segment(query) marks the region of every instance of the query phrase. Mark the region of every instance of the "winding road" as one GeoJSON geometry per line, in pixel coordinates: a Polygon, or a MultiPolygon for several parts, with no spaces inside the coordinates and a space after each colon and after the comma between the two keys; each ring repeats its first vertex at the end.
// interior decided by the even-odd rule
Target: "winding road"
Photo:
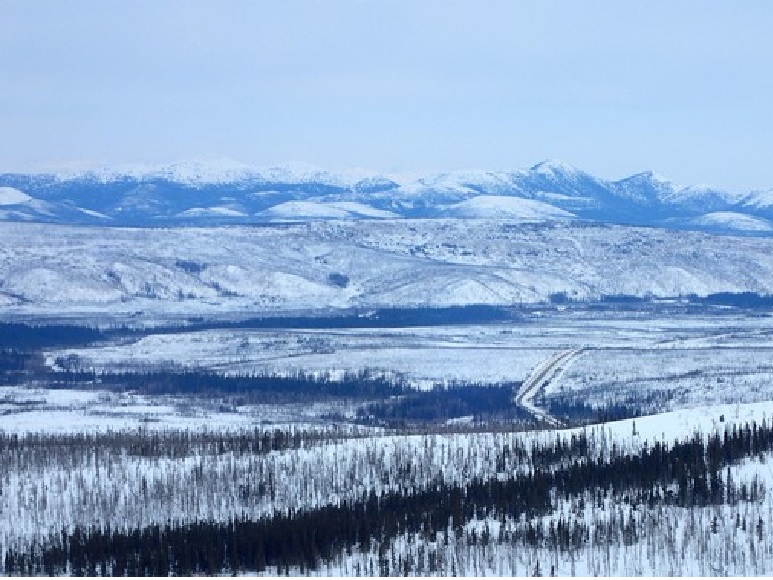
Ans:
{"type": "Polygon", "coordinates": [[[537,365],[523,382],[515,396],[515,403],[535,417],[553,427],[564,427],[563,422],[533,404],[533,399],[539,391],[547,386],[586,349],[581,348],[571,350],[559,351],[537,365]]]}

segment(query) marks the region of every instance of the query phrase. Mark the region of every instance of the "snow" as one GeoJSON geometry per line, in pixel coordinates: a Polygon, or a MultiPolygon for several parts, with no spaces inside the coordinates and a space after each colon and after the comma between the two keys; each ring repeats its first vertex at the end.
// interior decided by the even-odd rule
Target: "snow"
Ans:
{"type": "Polygon", "coordinates": [[[233,160],[220,158],[222,159],[215,159],[198,160],[190,162],[177,162],[165,167],[157,168],[151,175],[183,183],[195,184],[208,183],[225,183],[250,178],[254,173],[254,169],[248,165],[233,160]]]}
{"type": "MultiPolygon", "coordinates": [[[[504,220],[433,220],[312,221],[304,224],[250,227],[147,229],[54,226],[14,223],[0,223],[0,277],[4,280],[3,290],[25,301],[6,313],[82,312],[131,313],[139,310],[168,316],[313,308],[472,304],[512,304],[545,301],[558,291],[578,300],[612,294],[671,296],[729,291],[773,293],[773,261],[767,239],[731,237],[643,228],[596,226],[572,223],[530,224],[504,220]],[[330,274],[346,274],[350,283],[344,288],[330,283],[330,274]],[[182,261],[202,265],[200,272],[191,272],[177,266],[182,261]]],[[[332,210],[314,204],[308,212],[332,210]]],[[[333,208],[348,217],[348,210],[333,208]]]]}
{"type": "Polygon", "coordinates": [[[399,215],[391,211],[377,209],[363,203],[353,202],[330,202],[328,205],[335,208],[343,209],[353,216],[386,219],[398,218],[399,215]]]}
{"type": "MultiPolygon", "coordinates": [[[[755,422],[760,425],[764,419],[769,424],[773,416],[773,401],[767,400],[748,404],[731,404],[707,405],[608,423],[601,428],[614,440],[632,450],[646,442],[651,443],[656,441],[671,442],[690,438],[695,433],[723,433],[726,427],[755,422]]],[[[582,429],[574,429],[576,433],[582,429]]]]}
{"type": "Polygon", "coordinates": [[[400,187],[393,195],[409,200],[415,200],[423,198],[432,199],[438,195],[444,198],[457,200],[476,195],[483,191],[490,193],[498,192],[503,193],[513,188],[507,172],[501,171],[472,170],[458,170],[426,175],[421,175],[412,180],[404,180],[400,187]]]}
{"type": "Polygon", "coordinates": [[[741,196],[733,193],[706,186],[676,186],[672,184],[673,192],[669,195],[665,196],[662,201],[673,204],[680,204],[686,206],[692,205],[697,206],[704,204],[710,207],[732,205],[738,202],[741,196]]]}
{"type": "Polygon", "coordinates": [[[33,200],[30,196],[19,190],[11,187],[0,187],[0,206],[24,204],[28,203],[33,200]]]}
{"type": "MultiPolygon", "coordinates": [[[[3,431],[18,433],[42,432],[54,434],[90,433],[143,428],[163,430],[177,429],[202,430],[230,430],[247,427],[261,421],[262,411],[258,408],[242,409],[243,413],[219,412],[215,402],[197,401],[184,397],[153,397],[119,393],[102,390],[96,384],[93,390],[51,389],[23,387],[0,387],[0,410],[3,431]]],[[[276,420],[284,415],[278,407],[272,417],[276,420]]],[[[302,416],[297,414],[293,418],[302,422],[302,416]]]]}
{"type": "Polygon", "coordinates": [[[0,220],[7,221],[34,221],[37,216],[33,214],[21,211],[12,210],[10,211],[4,210],[0,210],[0,220]]]}
{"type": "Polygon", "coordinates": [[[683,189],[683,186],[677,184],[667,177],[663,175],[653,171],[647,171],[639,174],[644,178],[655,183],[668,186],[675,190],[683,189]]]}
{"type": "MultiPolygon", "coordinates": [[[[17,465],[4,476],[0,505],[0,544],[5,547],[47,537],[49,532],[59,533],[63,526],[107,524],[118,530],[170,520],[179,523],[201,520],[222,521],[244,513],[256,518],[290,509],[308,508],[364,498],[371,492],[419,490],[440,481],[450,483],[498,477],[529,470],[528,462],[496,466],[503,449],[518,442],[547,444],[583,431],[588,435],[594,454],[602,454],[614,444],[624,453],[638,450],[646,443],[663,440],[669,443],[691,437],[695,432],[712,433],[753,420],[760,423],[771,418],[771,402],[749,405],[708,407],[571,430],[516,433],[482,433],[402,436],[391,435],[352,439],[261,455],[224,453],[204,453],[175,459],[106,452],[96,447],[86,460],[77,460],[77,477],[68,477],[72,460],[17,465]],[[278,482],[269,496],[239,494],[240,485],[257,479],[278,482]],[[192,490],[218,490],[198,496],[200,501],[190,502],[192,490]],[[144,498],[139,510],[135,500],[144,498]],[[412,470],[399,469],[410,463],[412,470]]],[[[97,411],[84,421],[56,425],[65,419],[59,410],[39,410],[36,417],[51,432],[94,430],[105,417],[113,421],[113,429],[172,429],[184,427],[183,419],[169,421],[170,401],[146,399],[128,400],[129,395],[96,394],[97,411]],[[123,411],[130,417],[133,407],[137,414],[130,420],[120,418],[123,411]],[[159,420],[141,422],[138,416],[159,420]]],[[[254,418],[243,418],[241,414],[220,414],[216,421],[196,415],[196,408],[186,421],[191,430],[247,431],[261,424],[254,418]]],[[[590,526],[614,516],[618,505],[597,509],[591,499],[579,517],[573,504],[557,497],[557,513],[584,519],[590,526]]],[[[750,460],[732,470],[735,482],[761,475],[771,501],[773,477],[766,465],[750,460]]],[[[78,407],[93,394],[73,393],[70,400],[61,394],[55,404],[78,407]]],[[[27,424],[15,424],[15,415],[6,415],[12,422],[3,425],[9,432],[27,432],[27,424]]],[[[657,512],[661,524],[682,511],[657,512]]],[[[37,390],[25,395],[37,400],[48,395],[37,390]]],[[[472,520],[467,526],[485,525],[482,521],[472,520]]]]}
{"type": "Polygon", "coordinates": [[[741,204],[745,206],[763,209],[767,209],[773,207],[773,187],[772,189],[755,191],[750,193],[741,200],[741,204]]]}
{"type": "Polygon", "coordinates": [[[281,219],[327,219],[331,218],[340,219],[344,219],[351,216],[350,212],[340,208],[332,207],[323,203],[302,201],[290,201],[272,207],[262,212],[258,215],[262,217],[281,219]]]}
{"type": "Polygon", "coordinates": [[[23,221],[52,218],[54,215],[51,204],[34,198],[18,189],[11,187],[0,187],[0,220],[17,221],[23,221]]]}
{"type": "Polygon", "coordinates": [[[351,186],[363,177],[361,170],[352,175],[330,172],[324,169],[307,163],[299,162],[292,162],[283,165],[259,170],[261,179],[268,182],[284,184],[323,183],[342,187],[351,186]]]}
{"type": "Polygon", "coordinates": [[[135,341],[89,348],[54,349],[46,353],[47,364],[52,365],[58,357],[75,358],[83,367],[105,372],[115,368],[142,369],[178,365],[204,368],[226,373],[289,373],[306,372],[335,375],[366,370],[375,375],[398,377],[417,388],[458,381],[514,384],[536,375],[550,363],[562,360],[553,373],[532,385],[534,391],[528,394],[533,406],[543,406],[542,398],[564,397],[600,409],[613,402],[641,407],[645,413],[690,408],[706,404],[752,403],[773,399],[773,366],[769,363],[773,348],[773,334],[769,331],[770,318],[755,316],[642,315],[606,314],[553,314],[547,319],[536,316],[509,323],[388,329],[268,330],[212,330],[149,335],[135,341]]]}
{"type": "Polygon", "coordinates": [[[537,221],[573,218],[574,214],[560,209],[549,204],[538,201],[512,197],[481,195],[455,204],[445,211],[447,215],[455,217],[474,218],[490,218],[513,219],[524,221],[537,221]]]}
{"type": "MultiPolygon", "coordinates": [[[[259,456],[217,453],[171,458],[93,451],[89,458],[16,463],[4,473],[0,492],[0,550],[41,540],[71,525],[108,525],[115,530],[155,522],[226,521],[235,515],[252,517],[361,499],[371,491],[420,490],[436,483],[502,477],[530,469],[527,463],[497,467],[499,452],[516,442],[549,442],[581,432],[589,433],[598,454],[610,445],[633,452],[654,441],[671,441],[773,418],[773,335],[768,312],[686,315],[646,311],[589,313],[578,309],[501,324],[399,329],[279,330],[213,330],[149,335],[135,341],[45,352],[49,366],[60,356],[74,356],[93,369],[188,365],[226,372],[339,373],[367,369],[384,376],[400,376],[418,388],[445,381],[519,381],[529,376],[525,402],[537,413],[547,398],[564,395],[594,406],[645,401],[661,413],[598,426],[527,433],[483,433],[355,438],[259,456]],[[257,481],[279,481],[274,498],[239,493],[240,485],[257,481]],[[191,503],[191,490],[208,490],[191,503]]],[[[88,314],[91,321],[118,320],[142,312],[138,321],[213,314],[307,311],[322,308],[536,302],[560,291],[579,298],[611,294],[662,295],[738,291],[773,292],[773,260],[768,239],[561,222],[546,225],[520,222],[571,218],[573,214],[539,201],[478,193],[474,182],[505,189],[517,181],[513,174],[462,172],[437,179],[462,199],[447,211],[482,220],[394,220],[395,214],[358,201],[321,199],[286,202],[267,210],[266,217],[313,220],[307,223],[260,227],[155,229],[89,228],[0,223],[0,275],[4,316],[88,314]],[[347,276],[345,288],[330,281],[333,274],[347,276]],[[368,222],[343,221],[362,217],[379,218],[368,222]]],[[[735,481],[762,480],[767,494],[758,504],[711,506],[688,513],[698,520],[693,534],[685,509],[661,505],[656,512],[627,505],[575,506],[572,499],[556,498],[557,513],[601,527],[622,513],[676,534],[657,551],[661,560],[642,558],[643,545],[592,545],[555,563],[557,574],[766,573],[763,542],[732,524],[738,514],[773,514],[773,454],[766,453],[727,470],[735,481]],[[700,561],[693,550],[712,517],[722,522],[719,533],[705,540],[711,557],[700,561]]],[[[58,390],[21,386],[0,386],[1,431],[63,433],[181,429],[221,432],[280,425],[309,426],[353,412],[342,403],[224,406],[208,398],[145,396],[104,391],[96,380],[92,389],[58,390]]],[[[317,180],[344,186],[352,181],[312,168],[278,168],[261,173],[226,161],[221,166],[185,164],[139,171],[192,184],[236,179],[317,180]]],[[[516,550],[511,546],[479,547],[457,538],[445,538],[464,558],[458,573],[524,574],[555,557],[545,549],[516,550]]],[[[356,564],[443,546],[403,535],[383,550],[357,545],[322,572],[351,571],[356,564]]],[[[768,220],[719,210],[696,219],[697,225],[771,231],[768,220]]],[[[246,217],[230,206],[188,208],[183,217],[246,217]]],[[[0,188],[0,206],[41,203],[14,188],[0,188]]],[[[513,527],[516,522],[491,518],[468,521],[465,531],[513,527]]],[[[532,169],[547,176],[576,170],[549,161],[532,169]]],[[[693,200],[717,193],[693,188],[676,192],[693,200]]],[[[427,179],[414,191],[425,194],[435,186],[427,179]]],[[[94,217],[108,217],[89,209],[78,210],[94,217]]]]}
{"type": "Polygon", "coordinates": [[[76,356],[86,367],[100,369],[167,365],[173,361],[178,364],[208,368],[228,373],[291,373],[299,371],[325,373],[368,371],[389,376],[399,376],[418,387],[458,380],[496,382],[521,380],[532,367],[551,352],[537,345],[531,348],[520,342],[528,339],[506,328],[473,326],[406,329],[392,329],[251,331],[206,331],[186,333],[150,335],[135,342],[97,348],[83,348],[52,351],[46,355],[50,365],[58,357],[76,356]]]}
{"type": "Polygon", "coordinates": [[[257,214],[261,217],[282,220],[334,219],[343,219],[366,218],[388,219],[398,217],[394,212],[379,210],[362,203],[352,202],[324,202],[302,201],[289,201],[274,206],[257,214]]]}
{"type": "Polygon", "coordinates": [[[769,232],[773,231],[773,224],[768,220],[736,212],[711,212],[692,220],[693,225],[721,228],[731,230],[754,232],[769,232]]]}
{"type": "Polygon", "coordinates": [[[553,176],[557,174],[571,175],[572,174],[579,173],[579,170],[573,166],[563,161],[551,159],[543,161],[531,167],[531,171],[532,171],[541,175],[549,176],[553,176]]]}
{"type": "Polygon", "coordinates": [[[81,208],[75,208],[80,212],[90,216],[102,219],[109,220],[113,219],[113,218],[102,213],[95,211],[87,209],[81,208]]]}
{"type": "MultiPolygon", "coordinates": [[[[508,477],[531,469],[528,458],[513,457],[500,466],[503,451],[516,445],[547,444],[585,432],[590,443],[590,458],[607,455],[613,444],[619,453],[634,453],[656,441],[686,440],[696,433],[720,433],[747,422],[770,423],[773,405],[769,399],[748,404],[709,405],[588,427],[544,431],[414,435],[410,436],[361,431],[369,435],[261,454],[196,449],[182,456],[146,456],[95,445],[83,454],[48,450],[22,461],[11,461],[3,476],[0,497],[0,550],[25,547],[77,526],[126,530],[155,523],[209,521],[225,522],[236,516],[256,518],[363,499],[371,493],[418,491],[441,482],[449,484],[508,477]],[[260,482],[270,486],[270,493],[244,493],[245,485],[260,482]]],[[[342,548],[341,557],[323,564],[317,574],[354,573],[355,565],[367,571],[369,561],[388,561],[437,550],[451,550],[458,574],[531,574],[538,561],[546,574],[554,565],[556,574],[624,574],[771,573],[754,525],[763,516],[767,534],[773,515],[773,454],[749,458],[720,475],[737,483],[761,482],[765,492],[759,501],[686,509],[666,503],[652,509],[589,492],[581,498],[555,496],[553,513],[540,516],[546,527],[560,519],[565,523],[581,521],[592,529],[614,530],[623,518],[636,520],[638,543],[588,541],[570,555],[541,547],[525,547],[498,539],[500,528],[511,530],[520,522],[505,517],[474,517],[458,532],[441,530],[437,539],[403,534],[384,546],[366,544],[342,548]],[[468,541],[470,531],[489,531],[493,542],[486,545],[468,541]],[[703,537],[708,554],[699,559],[696,550],[703,537]],[[718,523],[716,535],[707,531],[714,518],[718,523]],[[743,530],[734,523],[744,517],[743,530]]],[[[315,422],[330,409],[283,405],[249,405],[232,412],[218,409],[218,402],[188,397],[152,397],[102,391],[97,383],[92,390],[54,390],[24,387],[0,387],[0,411],[4,433],[150,433],[183,430],[208,432],[249,432],[293,421],[297,430],[326,428],[315,422]]],[[[593,327],[584,319],[571,327],[558,324],[449,328],[365,330],[352,333],[373,350],[387,338],[418,352],[417,341],[463,352],[477,339],[481,346],[516,344],[526,335],[556,345],[571,338],[573,330],[593,327]]],[[[147,340],[143,348],[149,355],[160,349],[172,353],[176,343],[205,345],[213,340],[249,345],[258,353],[273,341],[295,342],[296,347],[313,338],[351,338],[349,331],[246,333],[205,332],[147,340]]],[[[716,319],[706,317],[691,328],[682,320],[599,320],[591,331],[608,339],[636,343],[668,334],[678,342],[711,332],[716,319]]],[[[749,319],[746,333],[734,332],[742,341],[769,329],[765,321],[749,319]]],[[[727,341],[729,332],[707,338],[727,341]]],[[[182,349],[176,353],[197,357],[194,351],[182,349]]],[[[669,352],[669,343],[663,343],[660,352],[669,352]]]]}
{"type": "Polygon", "coordinates": [[[687,407],[710,403],[725,404],[737,402],[750,402],[773,398],[773,368],[768,362],[773,349],[773,343],[769,342],[765,345],[744,347],[741,340],[721,346],[706,344],[702,347],[648,348],[643,345],[639,347],[593,348],[585,351],[566,371],[559,381],[552,383],[548,390],[549,395],[563,395],[600,408],[610,403],[638,403],[648,412],[687,407]]]}
{"type": "Polygon", "coordinates": [[[253,167],[234,160],[223,158],[209,158],[205,159],[195,159],[167,164],[137,163],[129,163],[99,166],[91,168],[59,171],[54,173],[55,178],[61,181],[91,180],[103,183],[108,183],[123,179],[145,180],[158,179],[165,179],[189,185],[204,184],[221,184],[249,178],[257,172],[253,167]]]}
{"type": "Polygon", "coordinates": [[[194,207],[177,214],[180,217],[246,217],[246,213],[231,208],[218,206],[204,208],[200,207],[194,207]]]}
{"type": "MultiPolygon", "coordinates": [[[[133,226],[177,225],[182,218],[193,224],[237,217],[245,221],[422,218],[435,218],[447,215],[476,218],[497,213],[481,200],[467,205],[463,202],[476,197],[503,197],[539,201],[580,218],[605,223],[636,223],[652,226],[703,229],[707,226],[690,221],[704,212],[733,212],[751,217],[744,226],[715,217],[710,228],[767,235],[769,229],[754,225],[753,218],[769,218],[770,192],[757,192],[743,196],[706,186],[681,186],[653,172],[645,172],[614,182],[598,178],[561,161],[546,161],[527,169],[493,171],[477,169],[424,173],[381,174],[363,168],[332,171],[299,162],[265,168],[226,159],[197,159],[167,164],[129,164],[51,174],[7,175],[7,185],[26,183],[24,190],[29,199],[20,198],[17,190],[6,188],[7,199],[21,199],[41,215],[20,212],[0,214],[0,219],[22,221],[32,217],[58,223],[93,223],[85,217],[112,218],[117,224],[133,226]],[[110,183],[108,195],[124,196],[115,203],[104,203],[103,188],[110,183]],[[195,195],[178,195],[181,187],[195,191],[195,195]],[[83,192],[72,199],[72,189],[83,192]],[[75,204],[81,215],[71,210],[75,204]]],[[[503,215],[513,215],[513,219],[543,219],[539,216],[521,215],[527,203],[520,209],[502,207],[503,215]]]]}
{"type": "Polygon", "coordinates": [[[193,186],[227,184],[245,180],[289,184],[311,183],[318,182],[342,186],[351,185],[366,176],[375,176],[374,172],[359,169],[340,173],[334,173],[312,165],[300,162],[289,163],[279,166],[265,168],[226,158],[198,158],[168,163],[134,163],[107,165],[90,168],[58,171],[53,174],[59,181],[71,181],[83,179],[106,183],[122,179],[147,180],[162,179],[193,186]]]}

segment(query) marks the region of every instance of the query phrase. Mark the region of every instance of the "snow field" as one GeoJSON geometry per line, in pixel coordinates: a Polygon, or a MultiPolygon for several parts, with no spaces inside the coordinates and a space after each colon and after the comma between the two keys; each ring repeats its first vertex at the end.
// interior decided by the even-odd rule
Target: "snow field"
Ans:
{"type": "Polygon", "coordinates": [[[559,380],[552,382],[545,396],[566,395],[594,406],[601,407],[610,402],[641,404],[645,413],[710,404],[759,401],[773,399],[773,344],[765,347],[705,347],[701,348],[589,349],[576,359],[559,380]]]}
{"type": "MultiPolygon", "coordinates": [[[[332,414],[347,416],[352,413],[351,406],[336,401],[309,403],[257,404],[234,405],[230,396],[213,399],[205,397],[173,396],[149,396],[100,390],[97,385],[93,391],[20,387],[0,387],[0,432],[61,434],[106,432],[118,430],[143,428],[149,431],[184,430],[193,431],[228,431],[263,426],[282,429],[295,428],[329,428],[332,422],[326,418],[332,414]]],[[[335,423],[336,428],[360,430],[361,427],[335,423]]]]}
{"type": "Polygon", "coordinates": [[[74,357],[80,367],[97,370],[140,369],[187,365],[229,374],[250,373],[289,374],[300,372],[335,375],[366,370],[389,377],[398,377],[419,388],[455,381],[498,383],[522,381],[543,363],[562,351],[582,349],[536,398],[566,397],[601,408],[609,402],[639,405],[648,413],[713,403],[754,402],[773,398],[773,337],[767,316],[729,315],[719,317],[691,315],[664,316],[621,313],[597,314],[566,312],[543,317],[538,312],[520,322],[501,324],[382,329],[272,330],[213,330],[149,335],[133,342],[95,347],[52,350],[46,353],[47,364],[54,365],[58,357],[74,357]]]}

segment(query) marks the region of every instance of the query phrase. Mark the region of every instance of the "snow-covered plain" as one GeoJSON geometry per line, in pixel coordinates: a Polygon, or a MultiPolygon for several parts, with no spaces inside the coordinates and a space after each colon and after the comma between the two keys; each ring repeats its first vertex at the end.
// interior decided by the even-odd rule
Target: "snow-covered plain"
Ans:
{"type": "Polygon", "coordinates": [[[58,358],[64,358],[81,367],[94,370],[159,368],[178,366],[209,369],[229,374],[256,373],[284,374],[298,372],[339,374],[346,371],[368,370],[389,376],[399,376],[418,386],[449,381],[496,382],[519,380],[538,362],[550,352],[550,345],[529,345],[521,342],[521,335],[508,326],[460,326],[393,329],[257,330],[214,330],[168,334],[152,334],[135,342],[88,348],[73,348],[47,351],[46,360],[54,367],[58,358]]]}
{"type": "Polygon", "coordinates": [[[301,372],[336,374],[366,370],[387,376],[399,377],[419,388],[454,381],[498,383],[522,381],[541,363],[561,351],[583,349],[541,395],[548,398],[566,396],[598,408],[611,402],[639,404],[647,412],[693,407],[709,403],[752,402],[773,399],[773,336],[769,316],[739,313],[716,315],[597,312],[570,311],[531,315],[518,322],[496,324],[384,329],[266,330],[213,330],[149,335],[134,341],[96,347],[47,350],[46,362],[53,367],[61,357],[78,367],[100,371],[177,367],[208,369],[228,374],[287,374],[301,372]]]}
{"type": "Polygon", "coordinates": [[[141,428],[151,431],[161,431],[175,429],[224,431],[266,424],[278,427],[290,425],[321,424],[321,416],[339,409],[335,405],[312,404],[254,405],[237,407],[229,403],[229,398],[217,399],[165,396],[148,396],[110,392],[97,386],[92,390],[57,389],[23,386],[2,386],[0,390],[0,431],[19,433],[44,433],[55,434],[94,433],[141,428]]]}

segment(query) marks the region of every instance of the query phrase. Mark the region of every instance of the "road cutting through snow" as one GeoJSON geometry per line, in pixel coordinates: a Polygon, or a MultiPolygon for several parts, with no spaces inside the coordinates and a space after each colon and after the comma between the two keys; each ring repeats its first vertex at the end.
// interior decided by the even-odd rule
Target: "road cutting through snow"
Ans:
{"type": "Polygon", "coordinates": [[[544,422],[553,427],[563,427],[564,423],[551,415],[544,410],[534,405],[533,400],[537,393],[546,387],[581,354],[587,349],[581,348],[571,350],[559,351],[537,365],[523,382],[515,396],[515,403],[539,420],[544,422]]]}

